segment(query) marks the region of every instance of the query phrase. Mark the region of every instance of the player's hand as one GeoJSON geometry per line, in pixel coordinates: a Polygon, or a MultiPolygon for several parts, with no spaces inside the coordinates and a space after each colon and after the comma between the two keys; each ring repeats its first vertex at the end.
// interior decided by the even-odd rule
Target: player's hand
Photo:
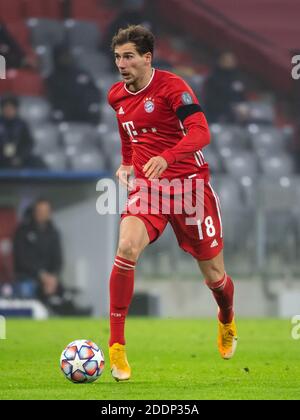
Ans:
{"type": "Polygon", "coordinates": [[[129,177],[133,174],[133,166],[131,165],[132,166],[121,165],[116,172],[116,176],[119,180],[120,183],[126,188],[131,189],[131,185],[129,181],[129,177]]]}
{"type": "Polygon", "coordinates": [[[168,164],[164,158],[160,156],[157,156],[152,158],[144,165],[143,170],[145,177],[149,179],[149,180],[157,178],[167,169],[168,165],[168,164]]]}

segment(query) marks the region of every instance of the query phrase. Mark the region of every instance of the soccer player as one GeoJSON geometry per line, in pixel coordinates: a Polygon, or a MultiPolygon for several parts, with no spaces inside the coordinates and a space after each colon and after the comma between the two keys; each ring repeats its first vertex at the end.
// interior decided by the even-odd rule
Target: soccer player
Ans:
{"type": "MultiPolygon", "coordinates": [[[[181,248],[196,259],[205,279],[206,285],[210,288],[218,306],[218,348],[222,358],[229,359],[233,356],[237,342],[237,334],[234,320],[233,303],[234,286],[230,277],[225,271],[223,257],[223,235],[219,201],[209,182],[209,169],[201,150],[209,144],[210,138],[207,121],[196,97],[190,86],[175,74],[152,68],[154,44],[154,36],[148,29],[138,25],[119,30],[112,40],[112,48],[115,58],[115,62],[123,80],[113,85],[108,94],[108,101],[116,113],[122,145],[122,162],[116,174],[122,184],[128,185],[129,176],[134,172],[135,178],[145,180],[150,189],[154,180],[195,179],[204,180],[204,216],[194,224],[186,224],[187,214],[157,212],[138,212],[130,210],[135,203],[137,190],[132,190],[129,195],[126,208],[121,217],[119,241],[116,255],[110,279],[110,328],[109,351],[112,376],[118,381],[127,380],[131,377],[131,369],[126,357],[124,332],[126,315],[133,295],[135,266],[140,255],[147,245],[159,238],[169,221],[181,248]]],[[[141,201],[149,197],[149,192],[141,189],[139,197],[141,201]]]]}

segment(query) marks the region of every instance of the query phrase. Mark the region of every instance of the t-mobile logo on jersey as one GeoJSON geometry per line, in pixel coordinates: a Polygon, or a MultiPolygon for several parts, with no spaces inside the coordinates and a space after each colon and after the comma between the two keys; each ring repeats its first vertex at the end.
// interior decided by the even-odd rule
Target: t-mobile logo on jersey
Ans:
{"type": "MultiPolygon", "coordinates": [[[[138,133],[135,128],[133,121],[129,121],[121,124],[129,136],[132,142],[138,142],[138,140],[134,138],[134,137],[138,135],[138,133]]],[[[152,128],[142,128],[141,131],[144,135],[145,134],[149,132],[153,133],[157,133],[157,129],[154,127],[152,128]]]]}
{"type": "Polygon", "coordinates": [[[137,136],[138,133],[137,132],[135,129],[133,121],[127,121],[129,122],[122,123],[122,125],[124,129],[127,133],[132,141],[134,141],[134,136],[137,136]]]}

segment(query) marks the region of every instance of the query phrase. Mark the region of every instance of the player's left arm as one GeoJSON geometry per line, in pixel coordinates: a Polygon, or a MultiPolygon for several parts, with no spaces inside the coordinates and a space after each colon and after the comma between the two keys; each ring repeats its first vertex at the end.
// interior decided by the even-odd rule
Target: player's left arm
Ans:
{"type": "Polygon", "coordinates": [[[185,113],[185,117],[180,118],[186,134],[174,147],[163,152],[161,156],[167,161],[168,165],[177,162],[179,162],[191,154],[192,154],[208,145],[210,141],[210,134],[206,118],[199,105],[194,108],[192,108],[188,105],[179,109],[178,114],[185,113]]]}
{"type": "Polygon", "coordinates": [[[206,118],[198,101],[195,95],[188,85],[180,79],[174,79],[172,82],[173,86],[169,91],[168,101],[170,106],[176,114],[181,123],[185,133],[181,140],[173,147],[165,151],[159,156],[151,158],[144,167],[145,176],[150,179],[157,178],[166,170],[169,165],[179,162],[188,156],[208,145],[210,141],[210,134],[206,118]]]}

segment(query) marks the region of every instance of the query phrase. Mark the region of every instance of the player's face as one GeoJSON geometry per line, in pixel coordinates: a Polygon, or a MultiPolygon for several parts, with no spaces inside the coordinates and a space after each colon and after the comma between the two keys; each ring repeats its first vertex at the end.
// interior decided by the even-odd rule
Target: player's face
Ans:
{"type": "Polygon", "coordinates": [[[136,49],[135,45],[132,43],[127,43],[123,45],[116,46],[115,51],[115,61],[119,71],[124,81],[128,85],[138,85],[139,83],[144,77],[148,70],[151,65],[151,60],[152,56],[150,52],[142,55],[140,55],[136,49]]]}

